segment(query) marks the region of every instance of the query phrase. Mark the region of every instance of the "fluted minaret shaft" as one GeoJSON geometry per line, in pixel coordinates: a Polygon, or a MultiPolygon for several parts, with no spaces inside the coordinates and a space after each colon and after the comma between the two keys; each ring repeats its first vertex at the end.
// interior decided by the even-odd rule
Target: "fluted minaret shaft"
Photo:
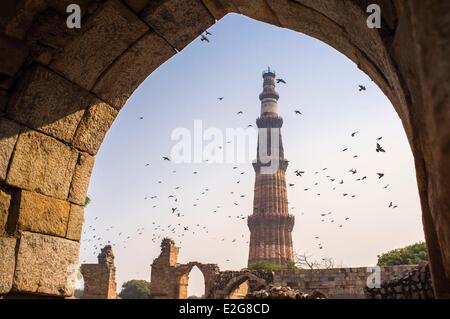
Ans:
{"type": "Polygon", "coordinates": [[[267,261],[276,264],[286,264],[293,261],[292,232],[294,221],[294,216],[288,213],[288,206],[285,173],[288,163],[284,157],[284,153],[280,129],[283,123],[282,118],[278,116],[278,103],[279,96],[275,89],[275,73],[269,69],[263,72],[263,91],[259,96],[261,103],[261,114],[256,122],[259,130],[257,158],[253,165],[255,172],[254,201],[253,214],[248,217],[248,225],[251,234],[248,265],[263,261],[267,261]],[[265,170],[271,166],[274,170],[265,170]]]}

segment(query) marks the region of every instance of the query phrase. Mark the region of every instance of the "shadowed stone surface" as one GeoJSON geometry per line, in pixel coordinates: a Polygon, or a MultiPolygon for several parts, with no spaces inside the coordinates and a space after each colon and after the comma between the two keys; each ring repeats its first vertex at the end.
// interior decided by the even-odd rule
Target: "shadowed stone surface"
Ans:
{"type": "Polygon", "coordinates": [[[93,90],[99,96],[110,103],[115,109],[120,109],[126,102],[130,95],[145,79],[148,76],[165,61],[175,54],[175,50],[163,39],[153,32],[149,32],[135,43],[136,44],[125,52],[103,75],[95,86],[93,90]]]}
{"type": "Polygon", "coordinates": [[[70,206],[68,202],[66,201],[27,191],[21,191],[17,225],[16,230],[23,231],[29,231],[62,237],[66,235],[70,206]]]}
{"type": "Polygon", "coordinates": [[[62,199],[66,199],[68,194],[71,180],[78,156],[77,152],[73,150],[69,147],[50,137],[33,131],[29,131],[19,136],[10,168],[7,177],[7,184],[28,190],[32,190],[50,196],[62,199]]]}
{"type": "Polygon", "coordinates": [[[19,246],[13,284],[13,290],[22,292],[65,297],[73,294],[74,287],[73,282],[78,259],[79,243],[61,238],[27,232],[23,232],[21,236],[19,246]]]}
{"type": "Polygon", "coordinates": [[[72,81],[87,89],[91,89],[98,77],[108,66],[113,60],[123,52],[135,41],[148,30],[148,27],[131,11],[118,0],[108,1],[103,5],[90,17],[84,23],[82,30],[82,34],[64,48],[63,52],[50,64],[51,68],[58,71],[72,81]]]}
{"type": "Polygon", "coordinates": [[[42,132],[67,142],[71,142],[76,129],[83,115],[84,109],[87,105],[89,100],[89,96],[87,92],[71,83],[48,69],[41,67],[35,67],[19,84],[14,93],[7,111],[8,116],[17,121],[42,132]]]}
{"type": "Polygon", "coordinates": [[[190,42],[215,22],[213,17],[209,13],[200,0],[170,0],[166,1],[152,1],[142,14],[142,18],[160,35],[166,39],[173,47],[180,51],[190,42]]]}
{"type": "Polygon", "coordinates": [[[6,237],[0,237],[0,294],[6,294],[11,290],[13,279],[15,264],[15,252],[16,238],[6,237]]]}

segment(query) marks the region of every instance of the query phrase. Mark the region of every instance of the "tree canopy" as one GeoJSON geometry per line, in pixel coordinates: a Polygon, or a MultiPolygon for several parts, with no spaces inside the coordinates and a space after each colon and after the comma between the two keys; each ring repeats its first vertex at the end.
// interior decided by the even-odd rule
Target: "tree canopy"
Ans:
{"type": "Polygon", "coordinates": [[[425,242],[420,242],[418,243],[401,248],[395,249],[377,256],[378,260],[377,265],[380,266],[403,265],[419,264],[420,262],[424,262],[428,261],[428,257],[425,242]]]}
{"type": "Polygon", "coordinates": [[[271,263],[266,261],[262,261],[260,262],[254,263],[250,265],[249,265],[247,269],[252,270],[268,270],[273,271],[291,269],[295,268],[295,267],[294,263],[288,263],[287,265],[283,265],[271,263]]]}
{"type": "Polygon", "coordinates": [[[119,294],[120,298],[125,299],[149,299],[150,297],[150,286],[151,288],[150,282],[143,280],[131,280],[124,283],[123,283],[121,292],[119,294]]]}

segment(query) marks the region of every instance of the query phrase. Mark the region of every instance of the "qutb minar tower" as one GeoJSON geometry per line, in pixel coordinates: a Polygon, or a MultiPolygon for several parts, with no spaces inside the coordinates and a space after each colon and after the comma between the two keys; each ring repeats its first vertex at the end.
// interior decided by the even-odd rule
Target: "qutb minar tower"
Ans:
{"type": "Polygon", "coordinates": [[[263,74],[263,91],[259,96],[261,103],[261,115],[256,121],[259,133],[257,158],[253,163],[255,175],[253,214],[248,217],[248,226],[250,230],[249,265],[263,261],[279,264],[286,264],[293,261],[292,231],[294,224],[294,216],[288,213],[288,206],[285,173],[289,162],[284,158],[284,152],[280,130],[284,121],[278,115],[278,103],[279,95],[275,90],[275,72],[269,68],[263,74]]]}

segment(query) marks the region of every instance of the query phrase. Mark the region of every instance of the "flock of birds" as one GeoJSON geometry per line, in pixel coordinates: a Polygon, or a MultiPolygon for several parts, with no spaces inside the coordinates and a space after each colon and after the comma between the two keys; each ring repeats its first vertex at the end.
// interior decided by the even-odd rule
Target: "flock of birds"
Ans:
{"type": "MultiPolygon", "coordinates": [[[[182,195],[183,189],[182,185],[174,185],[172,194],[149,194],[142,197],[145,202],[152,202],[149,206],[153,209],[158,208],[158,201],[165,205],[169,204],[170,208],[167,212],[170,216],[171,223],[164,224],[153,221],[148,227],[138,227],[131,233],[126,234],[110,225],[104,231],[109,234],[109,240],[99,235],[95,225],[88,225],[83,234],[83,250],[94,248],[93,255],[97,255],[99,250],[106,244],[126,249],[130,241],[143,235],[147,231],[151,233],[151,242],[158,243],[165,237],[178,238],[177,243],[182,243],[183,238],[189,235],[195,236],[210,234],[207,226],[200,223],[189,224],[189,215],[186,219],[185,207],[181,204],[185,202],[182,195]],[[87,244],[92,246],[88,249],[87,244]]],[[[292,171],[294,178],[301,178],[306,175],[323,175],[331,184],[331,190],[336,191],[337,187],[349,183],[350,181],[363,182],[372,177],[368,175],[358,175],[358,170],[353,167],[349,168],[346,176],[337,177],[327,173],[328,168],[324,167],[319,170],[308,171],[303,169],[296,169],[292,171]]],[[[325,213],[320,213],[320,219],[322,223],[328,222],[342,228],[345,222],[351,221],[348,215],[342,220],[338,221],[333,212],[329,211],[325,213]]],[[[248,244],[248,231],[232,238],[223,235],[217,239],[222,243],[227,242],[239,245],[248,244]]],[[[207,187],[202,187],[195,198],[187,200],[193,208],[198,208],[212,190],[207,187]]],[[[235,188],[227,192],[233,197],[227,200],[228,204],[233,205],[238,210],[242,200],[247,201],[246,195],[239,192],[235,188]]],[[[231,175],[238,185],[241,181],[241,177],[249,172],[233,165],[231,175]]],[[[227,219],[239,222],[246,223],[248,212],[234,214],[226,213],[227,219]]],[[[216,205],[211,209],[201,208],[202,214],[213,213],[211,214],[222,213],[222,205],[216,205]]],[[[375,153],[386,153],[385,149],[381,144],[382,136],[375,138],[375,153]]],[[[202,42],[210,42],[209,36],[213,35],[207,31],[199,37],[202,42]]],[[[386,177],[384,172],[375,172],[373,177],[380,181],[386,177]]],[[[355,198],[356,194],[342,191],[342,197],[355,198]]],[[[324,249],[319,236],[314,236],[319,249],[324,249]]],[[[303,192],[312,192],[314,186],[301,187],[303,192]]],[[[395,209],[399,206],[391,201],[386,205],[390,209],[395,209]]],[[[171,162],[170,156],[161,156],[161,160],[165,162],[171,162]]],[[[295,109],[293,113],[297,116],[304,116],[300,110],[295,109]]],[[[358,85],[358,92],[366,91],[366,86],[358,85]]],[[[350,134],[351,138],[357,138],[359,131],[355,131],[350,134]]],[[[277,78],[276,83],[287,84],[283,78],[277,78]]],[[[350,147],[344,147],[341,152],[350,152],[350,147]]],[[[286,185],[290,188],[295,189],[296,183],[286,185]]],[[[187,189],[195,186],[190,180],[191,184],[185,185],[187,189]]],[[[228,193],[219,187],[218,191],[224,194],[228,193]]],[[[235,115],[243,115],[244,111],[240,110],[235,115]]],[[[217,97],[217,101],[223,101],[225,97],[217,97]]],[[[198,175],[200,171],[192,171],[192,175],[198,175]]],[[[145,163],[144,167],[150,167],[152,163],[145,163]]],[[[390,184],[383,184],[384,189],[388,188],[390,184]]],[[[358,154],[353,154],[351,158],[358,158],[358,154]]],[[[177,170],[170,170],[172,174],[176,174],[177,170]]],[[[164,180],[158,180],[157,184],[162,184],[164,180]]],[[[247,174],[249,178],[253,178],[253,174],[247,174]]],[[[316,192],[315,196],[320,196],[321,192],[316,192]]],[[[319,182],[315,181],[313,185],[317,186],[319,182]]],[[[93,219],[97,223],[98,217],[93,219]]],[[[248,164],[247,170],[252,167],[248,164]]],[[[143,120],[143,115],[138,119],[143,120]]],[[[247,127],[253,127],[250,123],[247,127]]],[[[296,210],[292,206],[290,210],[296,210]]]]}

